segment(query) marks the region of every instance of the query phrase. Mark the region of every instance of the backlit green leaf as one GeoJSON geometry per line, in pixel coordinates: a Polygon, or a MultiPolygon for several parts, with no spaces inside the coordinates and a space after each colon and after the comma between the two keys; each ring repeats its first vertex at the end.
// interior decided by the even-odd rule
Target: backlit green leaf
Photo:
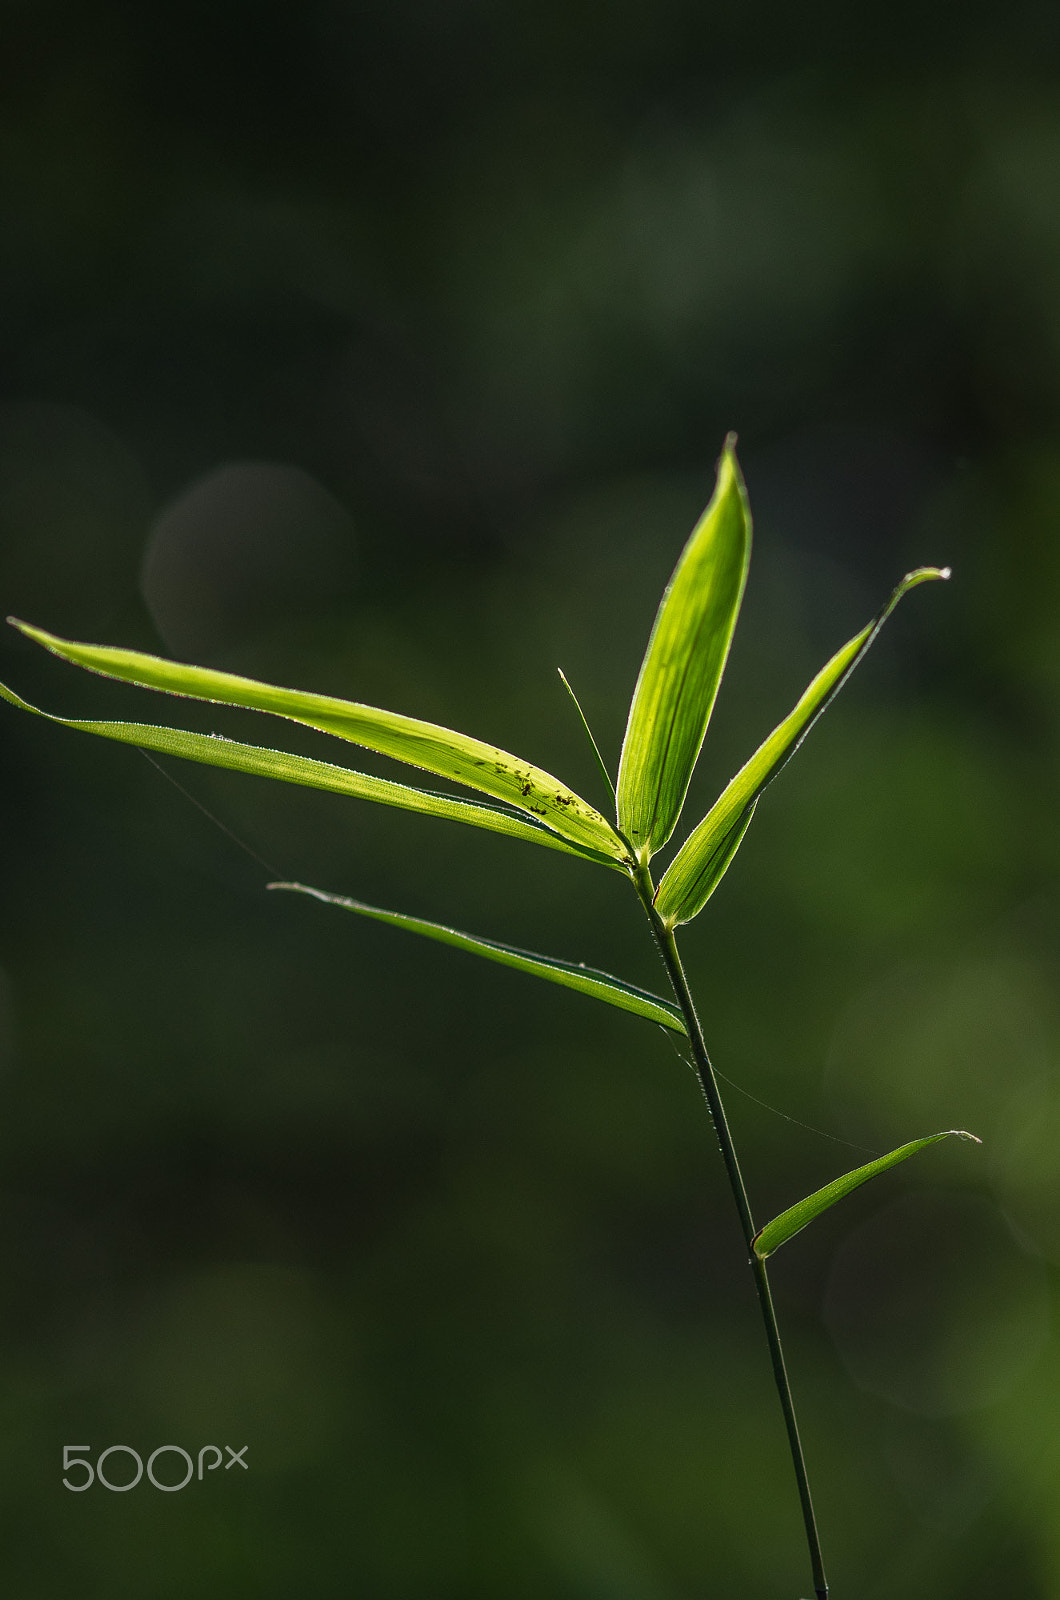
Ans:
{"type": "Polygon", "coordinates": [[[472,936],[440,924],[370,906],[347,897],[329,893],[295,883],[272,883],[269,888],[298,892],[472,953],[602,1000],[682,1034],[687,1032],[679,1009],[672,1003],[605,973],[581,964],[535,954],[491,940],[472,936]]]}
{"type": "Polygon", "coordinates": [[[613,860],[567,841],[544,824],[508,808],[432,793],[306,757],[246,745],[214,734],[207,735],[152,725],[64,718],[37,709],[0,683],[0,695],[14,705],[68,727],[139,747],[207,764],[377,802],[449,820],[455,820],[617,867],[613,860]]]}
{"type": "Polygon", "coordinates": [[[140,652],[68,641],[14,619],[9,619],[27,635],[61,658],[101,674],[163,692],[275,714],[322,731],[488,794],[547,826],[583,851],[623,862],[628,852],[612,826],[588,803],[548,773],[500,749],[444,727],[350,701],[278,687],[233,674],[180,664],[140,652]]]}
{"type": "Polygon", "coordinates": [[[734,448],[735,438],[730,434],[720,459],[714,495],[685,547],[659,607],[632,699],[620,762],[617,792],[619,826],[643,862],[665,844],[675,828],[706,731],[727,657],[745,583],[750,553],[751,518],[734,448]]]}
{"type": "Polygon", "coordinates": [[[734,856],[762,791],[788,761],[870,647],[883,624],[906,592],[925,581],[948,578],[949,570],[926,567],[906,575],[881,612],[826,664],[809,686],[789,715],[779,724],[730,783],[681,848],[659,883],[654,904],[664,922],[672,927],[690,920],[703,908],[734,856]]]}
{"type": "Polygon", "coordinates": [[[976,1136],[963,1130],[948,1130],[906,1144],[879,1158],[840,1177],[779,1215],[758,1232],[753,1242],[755,1253],[762,1261],[822,1213],[865,1183],[922,1150],[951,1136],[977,1144],[981,1142],[976,1136]]]}

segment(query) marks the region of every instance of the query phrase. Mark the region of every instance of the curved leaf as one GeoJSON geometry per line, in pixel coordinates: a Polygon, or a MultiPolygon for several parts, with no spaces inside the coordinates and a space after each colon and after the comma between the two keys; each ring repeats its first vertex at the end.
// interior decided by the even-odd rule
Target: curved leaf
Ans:
{"type": "Polygon", "coordinates": [[[655,898],[656,909],[669,927],[691,920],[706,904],[735,854],[762,791],[782,769],[856,667],[903,595],[924,581],[949,578],[949,569],[923,567],[905,576],[879,614],[853,638],[818,673],[789,715],[778,725],[731,782],[676,855],[660,881],[655,898]]]}
{"type": "Polygon", "coordinates": [[[866,1182],[926,1148],[952,1136],[965,1141],[982,1143],[976,1136],[963,1130],[948,1130],[906,1144],[883,1156],[840,1177],[779,1215],[759,1231],[753,1242],[755,1253],[762,1261],[818,1216],[866,1182]]]}
{"type": "Polygon", "coordinates": [[[629,853],[611,825],[592,806],[550,774],[501,749],[443,727],[373,707],[323,695],[287,689],[229,673],[177,663],[140,652],[68,641],[11,617],[13,625],[60,658],[106,676],[167,693],[279,715],[493,796],[541,822],[581,849],[624,863],[629,853]]]}
{"type": "Polygon", "coordinates": [[[515,838],[533,842],[622,870],[615,861],[565,840],[546,825],[513,810],[434,793],[309,758],[248,745],[213,734],[207,735],[152,725],[64,718],[37,709],[0,683],[0,695],[14,705],[59,724],[121,742],[213,766],[307,786],[469,824],[515,838]]]}
{"type": "Polygon", "coordinates": [[[608,974],[581,964],[532,953],[491,940],[469,935],[441,924],[369,906],[356,900],[294,883],[271,883],[268,888],[298,892],[449,945],[597,998],[681,1034],[686,1034],[684,1022],[676,1005],[608,974]]]}
{"type": "Polygon", "coordinates": [[[682,554],[660,604],[634,692],[621,755],[617,791],[618,825],[644,862],[670,838],[678,819],[705,734],[727,658],[747,575],[750,552],[751,518],[735,452],[735,435],[728,436],[719,464],[715,491],[682,554]]]}

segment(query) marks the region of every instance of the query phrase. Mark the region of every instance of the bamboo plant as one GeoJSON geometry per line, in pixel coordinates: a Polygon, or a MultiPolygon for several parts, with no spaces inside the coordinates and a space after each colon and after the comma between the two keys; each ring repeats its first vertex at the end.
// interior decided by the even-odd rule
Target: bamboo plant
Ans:
{"type": "Polygon", "coordinates": [[[307,757],[179,729],[136,723],[62,718],[40,711],[0,684],[0,695],[18,707],[70,727],[149,750],[462,822],[577,857],[586,864],[621,874],[639,900],[669,981],[672,998],[665,998],[583,964],[541,955],[296,883],[274,883],[269,887],[303,893],[570,988],[651,1021],[680,1036],[689,1051],[715,1130],[746,1245],[796,1478],[816,1596],[826,1600],[828,1584],[767,1269],[767,1258],[823,1212],[870,1179],[948,1136],[975,1138],[957,1129],[917,1138],[839,1177],[761,1226],[756,1223],[677,943],[677,930],[702,912],[737,852],[764,790],[782,769],[858,665],[903,595],[923,583],[949,577],[948,568],[922,567],[906,575],[876,615],[827,661],[789,712],[722,791],[655,882],[651,864],[676,829],[723,675],[747,578],[752,521],[732,435],[720,456],[714,493],[685,546],[661,600],[632,698],[615,784],[582,716],[616,813],[611,821],[559,779],[519,756],[447,728],[348,700],[282,688],[247,678],[125,649],[71,642],[11,617],[12,625],[65,661],[151,690],[273,714],[332,735],[475,792],[472,797],[432,791],[307,757]]]}

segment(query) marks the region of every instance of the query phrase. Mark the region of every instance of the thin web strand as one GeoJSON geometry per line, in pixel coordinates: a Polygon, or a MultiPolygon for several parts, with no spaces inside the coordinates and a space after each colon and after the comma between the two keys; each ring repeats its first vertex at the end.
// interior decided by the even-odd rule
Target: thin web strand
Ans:
{"type": "Polygon", "coordinates": [[[214,824],[233,842],[272,876],[282,875],[279,869],[264,858],[243,840],[151,756],[141,749],[139,753],[193,805],[210,821],[214,824]]]}
{"type": "MultiPolygon", "coordinates": [[[[754,1095],[714,1066],[713,1070],[716,1076],[747,1099],[778,1117],[815,1135],[827,1140],[861,1152],[879,1156],[885,1152],[870,1147],[866,1147],[806,1123],[754,1095]]],[[[685,1057],[677,1043],[666,1030],[661,1030],[677,1056],[691,1071],[695,1072],[695,1065],[685,1057]]]]}

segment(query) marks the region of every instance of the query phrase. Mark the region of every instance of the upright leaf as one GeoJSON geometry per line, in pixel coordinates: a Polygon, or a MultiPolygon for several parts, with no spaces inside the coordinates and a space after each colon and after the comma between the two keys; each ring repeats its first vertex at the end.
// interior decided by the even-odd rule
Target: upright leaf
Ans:
{"type": "Polygon", "coordinates": [[[9,619],[27,635],[61,658],[101,674],[162,692],[269,713],[309,726],[487,794],[544,823],[573,844],[616,861],[624,861],[628,853],[614,829],[596,809],[547,772],[503,750],[447,728],[369,706],[332,697],[282,688],[233,674],[181,664],[139,652],[68,641],[14,619],[9,619]]]}
{"type": "Polygon", "coordinates": [[[906,1144],[879,1158],[847,1173],[780,1214],[757,1233],[753,1242],[755,1253],[762,1261],[818,1216],[865,1183],[922,1150],[952,1136],[965,1141],[981,1143],[976,1136],[963,1130],[947,1130],[906,1144]]]}
{"type": "Polygon", "coordinates": [[[762,791],[784,766],[865,655],[883,625],[904,594],[924,581],[949,578],[949,569],[920,568],[904,577],[881,612],[837,653],[816,676],[789,715],[774,730],[730,783],[678,852],[659,883],[654,904],[661,917],[670,927],[689,921],[703,909],[735,854],[762,791]]]}
{"type": "Polygon", "coordinates": [[[623,871],[615,860],[565,840],[545,824],[510,808],[426,791],[303,756],[248,745],[214,734],[202,734],[148,724],[63,718],[37,709],[0,683],[0,696],[18,707],[75,730],[207,765],[316,788],[445,819],[459,821],[508,836],[540,844],[623,871]]]}
{"type": "Polygon", "coordinates": [[[675,828],[706,731],[727,658],[744,587],[750,554],[751,518],[735,452],[735,436],[729,435],[719,462],[715,491],[682,554],[660,604],[632,699],[620,762],[617,794],[619,826],[643,862],[666,843],[675,828]]]}
{"type": "Polygon", "coordinates": [[[647,991],[583,964],[535,954],[491,940],[466,934],[444,925],[370,906],[352,899],[294,883],[272,883],[269,888],[298,892],[341,907],[361,915],[435,940],[602,1000],[618,1008],[650,1020],[674,1032],[686,1034],[685,1024],[677,1006],[647,991]]]}

